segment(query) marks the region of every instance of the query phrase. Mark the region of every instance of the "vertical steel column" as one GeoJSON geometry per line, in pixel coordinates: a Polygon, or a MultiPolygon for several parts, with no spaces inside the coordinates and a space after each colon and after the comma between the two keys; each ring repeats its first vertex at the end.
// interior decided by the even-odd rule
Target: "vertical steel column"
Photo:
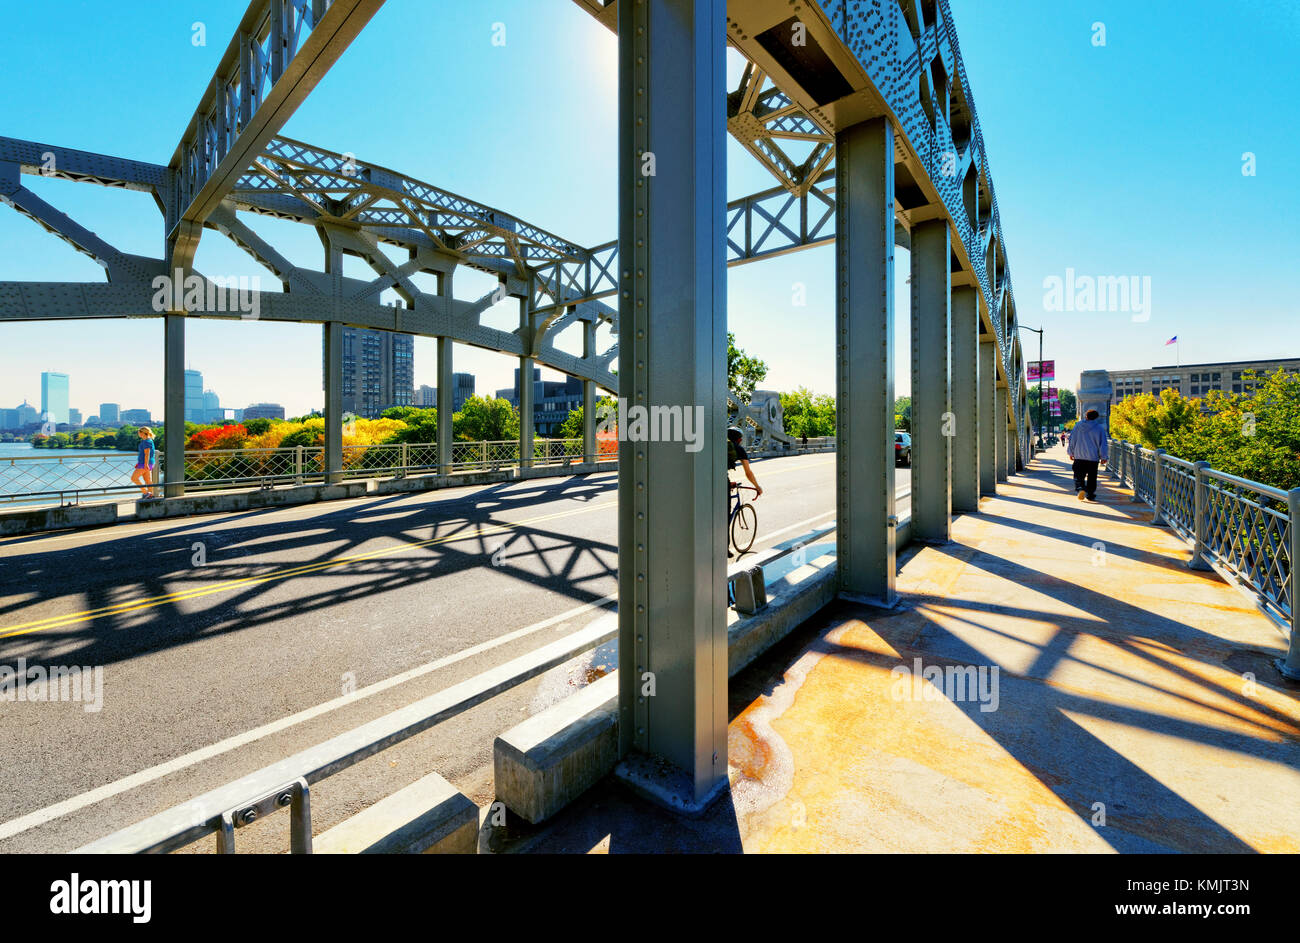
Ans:
{"type": "Polygon", "coordinates": [[[998,350],[996,341],[990,336],[987,340],[981,340],[979,344],[979,475],[981,495],[996,495],[996,362],[998,350]]]}
{"type": "Polygon", "coordinates": [[[1290,568],[1288,577],[1289,585],[1290,615],[1289,626],[1290,630],[1288,652],[1284,659],[1278,659],[1276,665],[1285,677],[1293,681],[1300,681],[1300,487],[1289,491],[1287,495],[1288,512],[1290,524],[1289,554],[1290,568]]]}
{"type": "Polygon", "coordinates": [[[836,134],[837,418],[837,562],[840,593],[886,606],[896,604],[896,535],[893,409],[894,277],[894,131],[887,118],[868,120],[836,134]]]}
{"type": "Polygon", "coordinates": [[[947,542],[950,538],[952,495],[952,437],[955,433],[951,399],[951,355],[949,346],[951,327],[950,238],[947,220],[935,219],[916,223],[911,232],[911,377],[913,462],[912,467],[912,537],[924,542],[947,542]]]}
{"type": "MultiPolygon", "coordinates": [[[[521,356],[519,360],[519,388],[518,393],[520,420],[519,429],[520,467],[529,468],[533,465],[534,443],[534,400],[535,386],[533,378],[535,359],[531,356],[521,356]]],[[[529,298],[520,298],[520,334],[523,339],[525,353],[531,353],[533,349],[533,329],[529,298]]]]}
{"type": "Polygon", "coordinates": [[[1006,387],[998,387],[996,391],[995,421],[996,439],[996,474],[998,482],[1006,481],[1008,476],[1008,391],[1006,387]]]}
{"type": "Polygon", "coordinates": [[[164,316],[164,452],[163,469],[165,478],[163,492],[165,497],[178,497],[184,494],[185,463],[184,458],[185,442],[184,391],[185,315],[169,313],[164,316]]]}
{"type": "Polygon", "coordinates": [[[728,654],[725,609],[726,578],[725,483],[726,293],[725,242],[726,165],[726,0],[640,0],[619,4],[619,389],[621,401],[619,457],[619,695],[620,777],[644,795],[673,809],[692,812],[704,809],[727,786],[728,654]],[[648,419],[671,410],[691,418],[694,442],[683,433],[647,436],[648,419]]]}
{"type": "Polygon", "coordinates": [[[979,356],[979,333],[978,293],[974,287],[954,287],[951,292],[951,332],[952,384],[951,406],[954,416],[952,443],[952,511],[969,512],[978,510],[980,493],[980,433],[978,360],[979,356]]]}
{"type": "MultiPolygon", "coordinates": [[[[595,432],[595,382],[591,380],[583,380],[583,462],[592,462],[596,460],[595,432]]],[[[590,320],[583,325],[583,359],[588,362],[595,354],[595,341],[596,321],[590,320]]]]}
{"type": "Polygon", "coordinates": [[[325,404],[324,413],[325,425],[324,470],[326,483],[336,483],[342,480],[343,455],[342,440],[343,415],[342,400],[343,323],[331,320],[323,325],[323,338],[325,369],[325,404]]]}
{"type": "Polygon", "coordinates": [[[454,341],[451,337],[439,336],[436,340],[437,409],[436,418],[437,455],[439,475],[451,474],[454,456],[453,435],[454,398],[454,341]]]}

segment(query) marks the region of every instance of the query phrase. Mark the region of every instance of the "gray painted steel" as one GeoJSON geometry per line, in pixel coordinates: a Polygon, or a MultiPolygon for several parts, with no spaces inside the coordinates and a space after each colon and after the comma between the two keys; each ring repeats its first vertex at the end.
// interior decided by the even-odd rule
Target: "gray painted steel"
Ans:
{"type": "Polygon", "coordinates": [[[451,472],[453,460],[453,426],[454,406],[453,391],[454,375],[454,343],[450,337],[439,337],[436,341],[437,375],[437,456],[440,473],[447,474],[451,472]]]}
{"type": "Polygon", "coordinates": [[[978,294],[974,288],[958,286],[951,290],[951,332],[952,410],[954,414],[954,426],[952,440],[952,510],[956,512],[978,511],[980,492],[980,438],[979,381],[979,327],[978,294]]]}
{"type": "Polygon", "coordinates": [[[996,342],[991,338],[979,342],[979,403],[980,421],[979,430],[980,440],[979,467],[981,495],[994,495],[997,491],[997,433],[996,361],[998,356],[996,342]]]}
{"type": "Polygon", "coordinates": [[[331,322],[323,325],[323,337],[325,397],[325,448],[324,455],[326,482],[332,484],[342,481],[343,456],[342,439],[343,429],[342,386],[343,356],[343,323],[331,322]]]}
{"type": "Polygon", "coordinates": [[[164,319],[164,465],[165,483],[163,492],[165,497],[178,497],[184,494],[185,445],[184,392],[185,316],[169,313],[164,319]]]}
{"type": "Polygon", "coordinates": [[[946,220],[936,219],[918,223],[911,232],[912,432],[913,461],[912,484],[912,534],[922,542],[945,542],[950,539],[952,502],[952,436],[955,417],[952,412],[950,347],[951,316],[950,253],[949,229],[946,220]]]}
{"type": "Polygon", "coordinates": [[[726,314],[725,213],[726,151],[724,111],[726,6],[724,0],[659,0],[619,6],[619,157],[620,214],[619,393],[628,405],[626,440],[619,443],[619,587],[620,753],[625,757],[622,776],[675,807],[691,810],[705,805],[727,782],[727,638],[725,613],[725,390],[726,314]],[[689,452],[682,441],[632,441],[632,409],[658,406],[702,412],[704,437],[700,451],[689,452]],[[678,769],[647,780],[645,757],[659,757],[678,769]],[[648,680],[655,682],[654,697],[645,694],[648,680]]]}
{"type": "Polygon", "coordinates": [[[1008,437],[1008,399],[1006,387],[998,387],[996,391],[996,400],[994,425],[996,436],[995,452],[997,481],[1001,482],[1007,480],[1008,474],[1008,456],[1009,452],[1008,437]]]}
{"type": "Polygon", "coordinates": [[[837,557],[841,592],[891,607],[896,601],[896,528],[894,484],[893,374],[894,216],[894,134],[889,121],[877,118],[840,132],[836,137],[838,210],[836,270],[837,298],[837,557]]]}

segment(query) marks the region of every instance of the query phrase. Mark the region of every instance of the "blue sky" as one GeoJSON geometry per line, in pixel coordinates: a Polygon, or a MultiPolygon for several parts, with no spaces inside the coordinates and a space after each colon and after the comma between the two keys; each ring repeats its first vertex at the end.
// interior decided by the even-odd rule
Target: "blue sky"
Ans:
{"type": "MultiPolygon", "coordinates": [[[[1279,0],[1246,3],[952,0],[952,7],[990,158],[1021,322],[1047,328],[1045,356],[1056,359],[1062,385],[1074,386],[1081,369],[1145,367],[1174,361],[1175,350],[1162,345],[1176,333],[1182,362],[1298,355],[1300,336],[1292,277],[1300,251],[1300,137],[1294,125],[1300,4],[1279,0]],[[1150,277],[1151,318],[1044,310],[1044,279],[1076,275],[1150,277]],[[1256,176],[1242,176],[1243,153],[1255,154],[1256,176]],[[1095,22],[1105,24],[1105,46],[1094,45],[1095,22]]],[[[392,168],[484,202],[590,246],[615,237],[615,39],[568,0],[390,0],[284,129],[284,134],[392,168]],[[505,46],[491,43],[496,22],[506,24],[505,46]]],[[[111,17],[88,15],[82,3],[51,0],[9,9],[6,80],[0,87],[0,134],[166,163],[245,7],[241,2],[144,2],[116,5],[111,17]],[[195,22],[205,27],[207,46],[193,45],[195,22]]],[[[71,374],[71,404],[92,415],[102,400],[161,411],[161,324],[155,320],[5,325],[0,346],[0,406],[39,400],[39,372],[48,369],[71,374]]],[[[833,252],[825,247],[730,270],[729,320],[743,347],[769,363],[768,387],[833,392],[833,252]],[[806,287],[807,307],[793,307],[795,284],[806,287]]],[[[297,414],[320,403],[320,328],[315,326],[195,320],[188,330],[188,359],[229,407],[276,400],[297,414]]],[[[161,255],[162,217],[145,195],[26,176],[25,184],[126,252],[161,255]]],[[[103,280],[101,268],[13,211],[0,206],[0,280],[103,280]]],[[[319,267],[320,243],[309,226],[249,220],[293,261],[319,267]]],[[[219,234],[207,232],[196,264],[209,274],[266,274],[219,234]]],[[[477,373],[481,392],[510,384],[515,361],[458,345],[456,369],[477,373]]],[[[909,389],[907,253],[898,252],[896,380],[900,393],[909,389]]],[[[732,198],[770,186],[770,178],[733,142],[729,187],[732,198]]],[[[416,339],[416,383],[434,383],[433,341],[416,339]]],[[[456,294],[478,298],[492,283],[460,273],[456,294]]],[[[512,327],[517,309],[506,301],[487,322],[512,327]]],[[[1026,333],[1026,350],[1033,357],[1038,337],[1026,333]]]]}

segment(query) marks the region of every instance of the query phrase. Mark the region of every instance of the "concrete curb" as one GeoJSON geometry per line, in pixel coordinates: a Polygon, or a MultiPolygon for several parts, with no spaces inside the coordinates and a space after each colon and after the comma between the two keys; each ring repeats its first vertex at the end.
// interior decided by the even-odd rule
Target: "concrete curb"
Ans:
{"type": "Polygon", "coordinates": [[[479,818],[477,805],[437,773],[432,773],[328,830],[314,839],[312,849],[315,854],[388,853],[473,854],[477,852],[479,818]]]}

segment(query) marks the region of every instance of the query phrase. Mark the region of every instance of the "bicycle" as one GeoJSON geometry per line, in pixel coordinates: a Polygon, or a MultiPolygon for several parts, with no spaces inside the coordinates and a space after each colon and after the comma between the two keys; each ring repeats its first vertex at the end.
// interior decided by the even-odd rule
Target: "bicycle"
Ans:
{"type": "Polygon", "coordinates": [[[743,499],[739,493],[743,489],[757,492],[756,488],[748,485],[732,484],[729,493],[728,529],[730,541],[738,557],[749,551],[756,537],[757,517],[753,504],[743,499]]]}

